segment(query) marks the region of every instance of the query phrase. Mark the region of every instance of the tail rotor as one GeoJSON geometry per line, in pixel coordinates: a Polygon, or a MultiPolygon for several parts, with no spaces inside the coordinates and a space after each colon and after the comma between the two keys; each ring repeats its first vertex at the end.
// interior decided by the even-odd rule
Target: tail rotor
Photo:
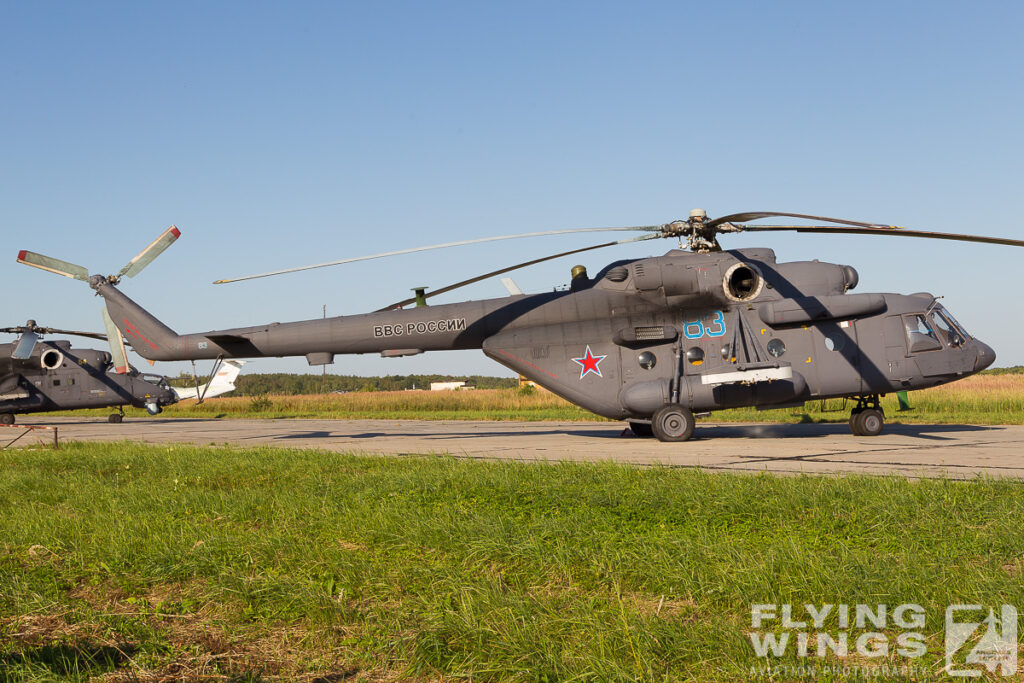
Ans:
{"type": "MultiPolygon", "coordinates": [[[[105,282],[115,285],[124,277],[134,278],[180,237],[180,231],[173,225],[168,228],[116,273],[105,277],[93,276],[101,282],[105,282]]],[[[21,250],[18,255],[17,262],[49,272],[89,283],[93,286],[88,269],[79,265],[26,250],[21,250]]],[[[104,305],[102,315],[107,335],[88,335],[107,339],[109,344],[115,371],[120,374],[128,373],[129,367],[126,354],[126,341],[104,305]]],[[[31,353],[37,339],[36,330],[26,329],[14,352],[16,358],[27,358],[31,353]]]]}

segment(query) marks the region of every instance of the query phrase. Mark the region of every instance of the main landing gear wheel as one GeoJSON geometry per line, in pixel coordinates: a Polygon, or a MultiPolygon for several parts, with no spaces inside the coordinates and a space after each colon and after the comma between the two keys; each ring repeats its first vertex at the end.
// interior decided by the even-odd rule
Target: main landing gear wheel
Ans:
{"type": "Polygon", "coordinates": [[[667,404],[653,414],[651,427],[654,435],[661,442],[680,442],[689,440],[694,432],[695,422],[693,414],[689,409],[677,404],[667,404]]]}
{"type": "Polygon", "coordinates": [[[851,413],[849,423],[852,434],[859,436],[877,436],[883,431],[885,418],[877,396],[867,398],[858,399],[858,405],[851,413]]]}
{"type": "Polygon", "coordinates": [[[640,437],[652,437],[653,435],[652,424],[641,422],[630,421],[628,424],[630,429],[635,436],[640,437]]]}
{"type": "Polygon", "coordinates": [[[861,412],[853,418],[855,433],[860,436],[877,436],[883,431],[884,423],[884,417],[881,411],[869,407],[861,412]]]}
{"type": "Polygon", "coordinates": [[[109,415],[108,419],[109,423],[117,424],[122,423],[123,419],[123,414],[117,413],[109,415]]]}
{"type": "Polygon", "coordinates": [[[14,414],[0,414],[0,424],[7,425],[13,425],[15,422],[15,418],[14,414]]]}

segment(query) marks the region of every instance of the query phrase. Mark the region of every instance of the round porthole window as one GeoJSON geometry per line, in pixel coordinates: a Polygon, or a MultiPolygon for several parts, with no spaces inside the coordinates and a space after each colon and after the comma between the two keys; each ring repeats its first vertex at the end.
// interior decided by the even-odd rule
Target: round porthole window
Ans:
{"type": "Polygon", "coordinates": [[[769,354],[770,354],[774,357],[778,358],[784,355],[786,351],[786,344],[780,339],[774,338],[769,341],[766,348],[769,354]]]}
{"type": "Polygon", "coordinates": [[[824,341],[825,347],[830,351],[840,351],[844,345],[844,338],[839,335],[826,337],[824,341]]]}
{"type": "Polygon", "coordinates": [[[693,365],[699,365],[703,363],[704,359],[704,351],[698,347],[693,347],[687,351],[686,358],[689,363],[693,365]]]}
{"type": "Polygon", "coordinates": [[[722,359],[731,362],[733,359],[731,348],[731,345],[727,344],[722,347],[720,351],[722,359]]]}
{"type": "Polygon", "coordinates": [[[646,351],[638,355],[638,363],[642,369],[649,370],[655,367],[657,360],[655,355],[652,352],[646,351]]]}

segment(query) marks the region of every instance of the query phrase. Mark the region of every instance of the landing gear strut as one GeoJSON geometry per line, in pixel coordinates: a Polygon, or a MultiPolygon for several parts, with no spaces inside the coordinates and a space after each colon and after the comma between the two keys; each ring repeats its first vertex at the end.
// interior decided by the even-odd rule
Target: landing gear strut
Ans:
{"type": "Polygon", "coordinates": [[[885,418],[877,395],[858,397],[857,406],[852,410],[849,422],[851,432],[858,436],[878,436],[883,430],[885,418]]]}

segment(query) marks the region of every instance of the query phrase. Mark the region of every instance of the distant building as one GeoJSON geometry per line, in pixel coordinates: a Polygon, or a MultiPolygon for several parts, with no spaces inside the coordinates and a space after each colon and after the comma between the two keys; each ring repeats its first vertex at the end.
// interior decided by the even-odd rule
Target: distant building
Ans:
{"type": "Polygon", "coordinates": [[[465,381],[458,381],[456,382],[431,382],[430,387],[430,391],[442,391],[465,390],[469,390],[475,388],[472,386],[468,386],[465,381]]]}

